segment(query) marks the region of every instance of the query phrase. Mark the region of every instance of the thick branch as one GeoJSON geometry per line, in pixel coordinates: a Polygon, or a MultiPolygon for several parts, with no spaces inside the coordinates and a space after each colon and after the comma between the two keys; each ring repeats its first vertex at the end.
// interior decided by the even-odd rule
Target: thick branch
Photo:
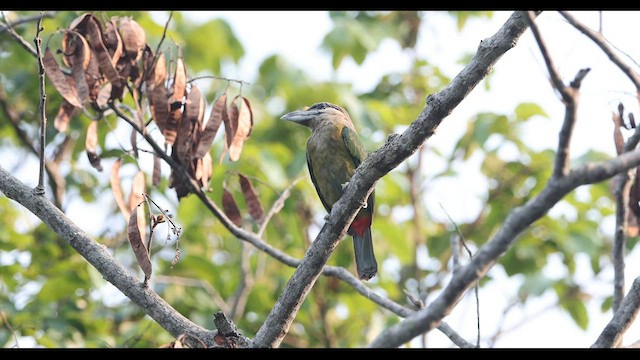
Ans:
{"type": "Polygon", "coordinates": [[[345,233],[348,226],[368,195],[372,191],[377,180],[396,167],[416,151],[435,131],[438,126],[469,93],[488,73],[501,56],[514,46],[527,27],[527,22],[520,13],[515,12],[495,35],[482,41],[476,54],[472,60],[452,82],[440,92],[427,98],[426,106],[418,117],[403,134],[393,137],[380,149],[370,154],[358,168],[340,200],[334,204],[328,220],[310,247],[301,264],[296,270],[264,323],[253,340],[252,347],[277,347],[285,336],[295,316],[311,287],[315,282],[332,251],[345,233]]]}
{"type": "Polygon", "coordinates": [[[493,238],[480,249],[469,263],[454,274],[450,282],[440,294],[428,307],[413,314],[400,323],[385,330],[371,343],[371,347],[397,347],[417,336],[434,328],[444,316],[448,315],[458,301],[462,297],[466,290],[487,273],[501,255],[507,251],[515,241],[517,236],[535,221],[542,217],[552,207],[569,192],[581,185],[595,183],[610,178],[620,172],[625,171],[640,164],[640,151],[633,151],[603,162],[592,164],[587,164],[570,172],[567,176],[559,178],[552,177],[545,188],[535,197],[531,199],[524,205],[514,209],[507,217],[503,225],[493,238]]]}
{"type": "Polygon", "coordinates": [[[615,53],[613,48],[609,44],[608,42],[601,34],[594,31],[583,24],[573,17],[572,15],[565,11],[560,11],[560,14],[574,27],[592,40],[609,58],[631,81],[636,88],[636,92],[640,92],[640,74],[634,71],[632,67],[627,64],[615,53]]]}
{"type": "MultiPolygon", "coordinates": [[[[118,262],[113,257],[104,246],[97,243],[91,238],[62,212],[44,197],[35,194],[34,190],[25,185],[0,166],[0,190],[9,198],[16,201],[40,218],[43,222],[70,245],[103,275],[105,279],[115,286],[130,299],[142,308],[159,324],[175,337],[185,334],[198,338],[208,346],[215,346],[213,340],[214,332],[205,329],[189,320],[175,310],[150,288],[146,287],[118,262]]],[[[191,346],[198,346],[195,342],[191,346]]]]}
{"type": "Polygon", "coordinates": [[[596,341],[592,346],[592,348],[612,347],[619,343],[622,336],[634,321],[640,308],[640,276],[634,280],[633,285],[623,300],[618,311],[615,312],[612,319],[607,325],[596,341]]]}

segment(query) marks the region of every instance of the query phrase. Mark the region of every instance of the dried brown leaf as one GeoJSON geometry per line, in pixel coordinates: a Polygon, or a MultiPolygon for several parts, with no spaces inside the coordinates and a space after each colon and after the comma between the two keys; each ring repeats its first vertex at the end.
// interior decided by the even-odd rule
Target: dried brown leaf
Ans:
{"type": "Polygon", "coordinates": [[[250,137],[251,133],[253,129],[254,123],[253,111],[248,98],[244,97],[242,97],[242,98],[246,105],[250,115],[250,124],[249,131],[247,135],[247,138],[250,137]]]}
{"type": "Polygon", "coordinates": [[[622,154],[624,145],[624,139],[620,129],[621,126],[623,121],[621,115],[613,113],[612,116],[612,120],[614,124],[614,129],[613,136],[614,142],[616,149],[618,155],[622,154]]]}
{"type": "Polygon", "coordinates": [[[130,209],[126,206],[120,180],[119,171],[122,161],[119,157],[114,163],[112,167],[110,178],[110,183],[113,195],[116,202],[125,220],[129,219],[131,215],[130,209]]]}
{"type": "Polygon", "coordinates": [[[158,57],[155,66],[153,70],[153,83],[154,87],[160,86],[160,85],[164,86],[164,84],[167,74],[166,64],[166,60],[163,51],[157,55],[158,57]]]}
{"type": "Polygon", "coordinates": [[[238,95],[234,99],[233,104],[238,99],[240,104],[238,110],[237,124],[234,133],[233,140],[229,149],[229,157],[231,161],[236,161],[239,159],[244,143],[249,138],[253,123],[251,110],[244,98],[238,95]]]}
{"type": "Polygon", "coordinates": [[[160,186],[161,180],[161,164],[160,157],[154,154],[154,161],[153,172],[152,183],[154,187],[156,187],[160,186]]]}
{"type": "MultiPolygon", "coordinates": [[[[144,243],[142,234],[139,227],[138,214],[138,209],[143,210],[142,208],[136,208],[131,214],[128,225],[128,237],[138,263],[145,274],[145,280],[150,278],[152,271],[152,266],[149,252],[144,243]]],[[[142,211],[143,215],[144,211],[142,211]]]]}
{"type": "Polygon", "coordinates": [[[227,189],[223,184],[222,206],[224,212],[231,222],[240,228],[242,225],[242,218],[240,212],[234,199],[231,193],[227,189]]]}
{"type": "Polygon", "coordinates": [[[117,29],[117,25],[113,19],[105,23],[105,30],[103,38],[105,46],[111,57],[111,63],[115,68],[123,53],[123,42],[121,37],[117,29]]]}
{"type": "Polygon", "coordinates": [[[128,201],[129,208],[131,211],[141,203],[144,199],[144,194],[146,190],[146,185],[145,181],[144,172],[140,170],[136,174],[133,179],[132,184],[131,190],[128,201]]]}
{"type": "Polygon", "coordinates": [[[111,83],[105,83],[100,89],[95,100],[95,102],[98,107],[102,109],[106,107],[108,103],[110,97],[111,91],[111,83]]]}
{"type": "Polygon", "coordinates": [[[98,137],[97,128],[97,121],[91,121],[88,127],[86,132],[85,145],[85,149],[88,156],[90,162],[93,167],[99,171],[104,170],[101,164],[101,160],[97,152],[98,137]]]}
{"type": "Polygon", "coordinates": [[[239,110],[235,102],[236,101],[231,101],[228,107],[227,111],[228,117],[223,119],[225,126],[226,140],[225,145],[226,143],[226,148],[230,148],[233,142],[234,137],[236,129],[238,124],[239,110]]]}
{"type": "Polygon", "coordinates": [[[72,105],[81,109],[82,104],[78,97],[75,81],[70,77],[64,74],[61,70],[55,58],[49,48],[47,46],[43,58],[43,62],[46,74],[49,78],[58,92],[72,105]]]}
{"type": "MultiPolygon", "coordinates": [[[[160,130],[164,133],[167,127],[167,122],[169,121],[170,115],[167,100],[166,88],[162,85],[160,86],[154,87],[150,94],[150,102],[152,103],[152,107],[150,107],[153,118],[154,121],[160,130]]],[[[169,139],[165,139],[167,143],[173,144],[173,141],[169,142],[169,139]]],[[[172,140],[175,140],[175,134],[174,137],[172,140]]]]}
{"type": "Polygon", "coordinates": [[[212,143],[220,126],[224,118],[228,118],[227,111],[227,105],[226,103],[228,91],[225,91],[215,102],[212,108],[210,116],[206,123],[201,136],[198,141],[198,145],[193,158],[202,158],[205,154],[209,153],[212,143]]]}
{"type": "Polygon", "coordinates": [[[202,187],[205,192],[209,189],[209,182],[211,178],[213,170],[212,167],[212,159],[210,153],[206,153],[203,158],[198,160],[202,162],[202,175],[199,180],[202,187]]]}
{"type": "Polygon", "coordinates": [[[54,120],[54,127],[57,131],[61,132],[65,132],[67,130],[70,120],[77,108],[64,99],[63,98],[61,105],[57,114],[54,120]]]}
{"type": "Polygon", "coordinates": [[[81,62],[82,68],[86,70],[89,66],[91,54],[91,49],[86,39],[82,35],[77,32],[69,31],[65,31],[63,37],[62,45],[63,61],[66,66],[70,68],[79,60],[81,62]]]}
{"type": "Polygon", "coordinates": [[[184,113],[182,115],[174,148],[177,149],[178,159],[184,164],[188,163],[191,157],[192,149],[200,134],[199,134],[205,106],[204,99],[197,87],[193,84],[187,96],[187,100],[184,113]]]}
{"type": "Polygon", "coordinates": [[[93,15],[89,13],[85,13],[79,16],[70,23],[69,28],[71,30],[75,30],[82,34],[86,34],[86,24],[89,19],[93,17],[93,15]]]}
{"type": "Polygon", "coordinates": [[[146,45],[146,35],[144,30],[136,21],[129,17],[123,17],[119,19],[119,29],[127,56],[135,61],[139,60],[146,45]]]}
{"type": "Polygon", "coordinates": [[[172,102],[180,102],[186,94],[186,87],[187,77],[186,68],[183,60],[181,54],[177,57],[175,73],[173,80],[173,87],[172,102]]]}
{"type": "Polygon", "coordinates": [[[72,77],[76,85],[78,99],[83,106],[85,102],[89,97],[90,90],[86,78],[85,69],[89,66],[91,53],[89,45],[83,37],[79,35],[74,35],[74,45],[72,67],[72,77]]]}
{"type": "Polygon", "coordinates": [[[240,183],[250,216],[259,223],[263,221],[264,215],[264,211],[261,203],[259,199],[258,195],[249,178],[241,174],[238,174],[239,176],[240,183]]]}
{"type": "Polygon", "coordinates": [[[100,72],[106,77],[108,81],[112,83],[112,88],[111,99],[122,99],[124,89],[124,85],[115,68],[110,55],[103,41],[102,29],[97,18],[92,17],[87,20],[87,37],[93,51],[97,59],[100,72]]]}

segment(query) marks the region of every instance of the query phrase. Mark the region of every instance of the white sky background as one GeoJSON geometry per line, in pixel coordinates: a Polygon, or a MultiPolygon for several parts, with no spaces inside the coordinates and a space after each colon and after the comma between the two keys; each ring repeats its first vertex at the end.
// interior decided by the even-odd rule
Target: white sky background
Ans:
{"type": "MultiPolygon", "coordinates": [[[[333,80],[353,83],[355,92],[369,91],[384,73],[409,69],[409,57],[392,41],[385,41],[360,67],[350,59],[345,60],[335,74],[332,68],[329,54],[321,49],[322,38],[331,30],[332,22],[326,12],[217,12],[191,12],[191,17],[198,21],[220,16],[228,21],[245,48],[246,54],[238,66],[225,69],[225,76],[252,81],[256,76],[259,65],[267,56],[277,53],[318,80],[333,80]]],[[[508,51],[495,67],[490,92],[485,92],[482,83],[446,118],[428,144],[448,154],[465,129],[467,120],[477,112],[486,111],[510,114],[520,102],[534,102],[542,106],[550,117],[537,119],[526,131],[528,142],[534,149],[556,148],[558,134],[564,114],[564,107],[549,84],[546,67],[531,33],[527,31],[514,49],[508,51]]],[[[583,82],[577,123],[571,146],[572,154],[575,158],[591,148],[613,154],[611,113],[621,99],[625,102],[625,110],[638,113],[634,87],[589,40],[571,27],[556,13],[546,12],[536,20],[565,84],[573,79],[581,68],[588,67],[592,69],[583,82]]],[[[601,314],[597,300],[588,307],[590,320],[588,331],[580,330],[565,311],[556,309],[541,311],[555,302],[555,295],[549,291],[544,297],[531,303],[524,311],[514,310],[505,320],[503,330],[516,326],[526,317],[530,320],[499,338],[494,347],[590,347],[611,317],[611,312],[601,314]]],[[[512,12],[496,12],[491,20],[470,20],[462,32],[457,31],[455,24],[446,13],[429,13],[424,21],[418,45],[419,53],[453,78],[463,67],[456,62],[464,52],[475,52],[479,41],[494,34],[512,12]]],[[[478,213],[481,190],[467,185],[481,179],[475,172],[477,165],[471,165],[457,184],[432,184],[428,193],[432,213],[438,215],[439,203],[443,203],[455,221],[464,221],[478,213]],[[475,207],[468,199],[477,199],[475,207]]],[[[483,342],[494,334],[502,310],[516,293],[518,282],[508,278],[502,271],[492,270],[491,275],[498,280],[480,290],[481,330],[483,342]]],[[[640,12],[604,12],[603,32],[615,45],[635,59],[639,58],[640,49],[636,46],[640,12]]],[[[471,342],[476,339],[475,298],[468,295],[445,320],[471,342]]],[[[612,271],[603,271],[595,281],[586,256],[578,259],[577,283],[594,283],[589,289],[602,298],[612,293],[612,271]]],[[[628,285],[640,273],[637,250],[627,258],[626,278],[628,285]]],[[[542,272],[555,278],[566,276],[560,258],[554,258],[542,272]]],[[[435,330],[428,334],[428,346],[451,347],[451,341],[435,330]]],[[[592,28],[598,29],[598,12],[582,12],[573,14],[592,28]]],[[[640,325],[634,324],[625,337],[625,345],[640,338],[640,325]]],[[[558,206],[552,211],[561,212],[558,206]]]]}
{"type": "MultiPolygon", "coordinates": [[[[346,58],[336,73],[332,70],[330,54],[321,49],[322,39],[333,27],[327,12],[260,11],[228,11],[196,12],[188,13],[196,22],[218,17],[228,21],[245,49],[245,55],[238,66],[224,67],[223,76],[254,82],[260,64],[266,57],[277,53],[318,80],[331,80],[353,83],[355,92],[369,91],[384,73],[407,70],[411,60],[394,41],[387,40],[360,66],[346,58]]],[[[548,81],[547,71],[531,32],[527,30],[514,49],[507,52],[494,68],[490,92],[486,92],[482,83],[443,121],[435,135],[426,142],[447,155],[465,130],[468,119],[482,111],[510,114],[521,101],[538,103],[550,117],[537,119],[526,129],[526,140],[533,149],[555,148],[564,113],[564,107],[548,81]]],[[[573,79],[580,68],[588,67],[592,69],[582,83],[577,125],[574,132],[571,148],[573,159],[591,148],[614,155],[611,114],[621,99],[625,102],[625,110],[639,114],[634,87],[592,42],[576,31],[554,12],[544,12],[536,21],[565,83],[573,79]]],[[[543,298],[530,302],[525,311],[513,310],[504,322],[503,329],[508,329],[534,314],[539,314],[512,331],[501,336],[494,347],[590,347],[611,317],[611,312],[601,313],[599,307],[600,301],[593,301],[588,308],[590,319],[588,331],[580,330],[565,311],[555,309],[539,312],[555,302],[555,295],[549,291],[543,298]]],[[[470,20],[462,32],[458,32],[455,23],[447,13],[427,13],[417,47],[420,54],[452,78],[464,67],[456,62],[466,52],[474,53],[480,41],[497,32],[512,12],[495,12],[493,19],[470,20]]],[[[475,217],[480,207],[482,188],[468,185],[485,183],[477,173],[478,163],[472,160],[459,169],[463,177],[430,184],[427,193],[430,212],[442,220],[446,219],[439,204],[443,204],[454,221],[461,223],[475,217]]],[[[516,294],[519,282],[506,276],[503,272],[494,269],[489,273],[495,280],[480,290],[481,330],[483,345],[495,333],[498,320],[507,304],[516,294]]],[[[604,12],[603,32],[615,45],[634,59],[640,59],[640,48],[637,44],[640,22],[640,12],[604,12]]],[[[469,341],[476,342],[475,301],[471,291],[445,320],[469,341]]],[[[577,259],[578,266],[577,283],[592,284],[588,289],[600,300],[612,293],[613,272],[609,268],[594,279],[587,256],[577,259]]],[[[110,197],[106,196],[96,203],[70,202],[67,211],[70,218],[91,233],[103,228],[102,219],[88,219],[86,215],[99,213],[100,209],[112,206],[110,197]]],[[[626,258],[627,289],[640,271],[640,250],[636,250],[626,258]]],[[[451,341],[435,329],[428,334],[428,347],[451,347],[451,341]]],[[[566,275],[560,258],[554,258],[543,271],[548,276],[560,278],[566,275]]],[[[598,29],[598,12],[573,12],[575,16],[593,28],[598,29]]],[[[629,344],[640,339],[640,326],[636,322],[627,333],[624,344],[629,344]]],[[[435,158],[427,157],[425,173],[437,166],[435,158]]],[[[36,178],[20,172],[19,178],[35,186],[36,178]]],[[[163,23],[167,17],[166,11],[156,14],[159,22],[163,23]]],[[[609,219],[602,226],[613,231],[614,221],[609,219]]],[[[554,214],[563,213],[562,207],[558,206],[551,210],[554,214]]],[[[25,210],[25,218],[35,218],[25,210]]],[[[413,119],[402,119],[407,124],[413,119]]]]}

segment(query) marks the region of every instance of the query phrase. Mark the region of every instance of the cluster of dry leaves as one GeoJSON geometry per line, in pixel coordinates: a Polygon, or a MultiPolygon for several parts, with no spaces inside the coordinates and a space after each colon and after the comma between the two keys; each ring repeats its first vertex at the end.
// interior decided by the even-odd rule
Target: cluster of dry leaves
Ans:
{"type": "MultiPolygon", "coordinates": [[[[90,109],[98,113],[97,118],[91,122],[86,131],[85,149],[92,166],[102,172],[98,146],[98,127],[105,113],[112,110],[132,124],[132,155],[138,159],[137,133],[146,134],[149,122],[145,120],[146,109],[164,137],[165,149],[171,147],[171,158],[181,165],[202,188],[207,189],[212,173],[211,147],[222,122],[226,133],[221,160],[228,151],[230,161],[238,161],[244,144],[250,135],[254,124],[252,108],[248,99],[240,95],[230,98],[228,84],[224,93],[214,103],[205,123],[206,100],[193,81],[189,81],[186,66],[179,48],[176,57],[167,59],[164,51],[154,52],[146,41],[145,31],[134,19],[121,17],[102,22],[91,13],[85,13],[75,19],[63,33],[60,52],[64,68],[59,64],[53,52],[47,47],[42,58],[46,75],[63,98],[53,125],[60,132],[66,131],[72,118],[82,109],[90,109]],[[131,95],[134,108],[121,103],[127,92],[131,95]]],[[[129,225],[128,234],[137,259],[145,274],[145,283],[151,275],[151,263],[149,259],[150,242],[154,227],[169,220],[164,210],[155,216],[145,195],[146,189],[145,175],[141,170],[134,176],[128,202],[124,201],[119,172],[121,160],[117,159],[111,171],[111,185],[116,202],[129,225]],[[143,204],[146,200],[151,228],[148,241],[144,244],[146,223],[143,204]]],[[[240,174],[240,182],[250,214],[256,222],[264,218],[263,211],[256,192],[248,178],[240,174]]],[[[242,219],[232,195],[223,184],[223,209],[234,223],[240,227],[242,219]]],[[[174,173],[177,169],[172,169],[168,185],[175,189],[179,199],[189,194],[191,186],[174,173]]],[[[153,186],[159,186],[161,177],[160,157],[154,153],[153,186]]],[[[170,231],[179,237],[179,228],[171,221],[170,231]]],[[[179,257],[179,248],[177,248],[175,262],[179,257]]]]}
{"type": "MultiPolygon", "coordinates": [[[[627,235],[631,237],[639,236],[640,230],[640,167],[636,167],[636,174],[630,187],[628,196],[629,202],[629,208],[631,211],[627,212],[627,219],[628,223],[627,230],[627,235]]],[[[614,125],[614,142],[618,156],[625,151],[624,147],[625,143],[621,128],[628,129],[636,129],[636,123],[633,113],[628,113],[628,126],[624,119],[624,107],[621,102],[618,106],[618,113],[613,113],[612,118],[614,125]]],[[[620,184],[621,178],[616,175],[610,183],[610,190],[615,194],[620,184]]]]}

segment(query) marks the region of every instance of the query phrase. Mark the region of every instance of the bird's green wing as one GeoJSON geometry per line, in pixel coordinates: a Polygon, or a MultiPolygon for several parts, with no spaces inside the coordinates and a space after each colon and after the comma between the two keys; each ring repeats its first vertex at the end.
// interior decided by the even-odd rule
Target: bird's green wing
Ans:
{"type": "MultiPolygon", "coordinates": [[[[346,126],[342,129],[342,136],[346,146],[357,168],[362,161],[366,158],[367,154],[366,150],[362,142],[355,131],[346,126]]],[[[367,206],[370,210],[373,215],[375,194],[372,192],[367,202],[367,206]]]]}
{"type": "Polygon", "coordinates": [[[356,166],[356,167],[365,159],[366,155],[366,150],[362,142],[358,136],[353,130],[346,126],[342,130],[342,136],[346,146],[356,166]]]}
{"type": "Polygon", "coordinates": [[[310,159],[308,151],[306,155],[307,163],[312,182],[321,201],[327,212],[331,212],[331,206],[328,205],[322,194],[322,192],[314,175],[313,166],[313,165],[310,159]]]}

